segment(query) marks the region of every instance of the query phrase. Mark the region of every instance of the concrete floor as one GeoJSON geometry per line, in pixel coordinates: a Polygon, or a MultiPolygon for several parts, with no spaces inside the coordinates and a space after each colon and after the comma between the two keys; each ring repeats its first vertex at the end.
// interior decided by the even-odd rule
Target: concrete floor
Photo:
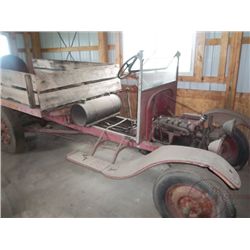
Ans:
{"type": "MultiPolygon", "coordinates": [[[[84,135],[68,135],[64,137],[41,135],[29,137],[29,143],[30,151],[22,154],[13,155],[2,153],[2,217],[132,217],[151,218],[160,216],[154,206],[152,196],[152,190],[154,181],[164,169],[161,167],[151,169],[135,177],[123,180],[115,180],[109,179],[96,172],[69,162],[65,158],[66,154],[72,151],[81,148],[85,153],[89,151],[96,141],[95,137],[84,135]]],[[[250,217],[250,164],[240,172],[241,179],[243,184],[241,190],[232,192],[232,196],[234,200],[238,217],[250,217]]],[[[138,157],[140,153],[133,149],[127,149],[120,154],[119,160],[138,157]]],[[[114,147],[113,143],[108,143],[101,148],[98,154],[105,157],[110,156],[110,148],[114,147]]]]}

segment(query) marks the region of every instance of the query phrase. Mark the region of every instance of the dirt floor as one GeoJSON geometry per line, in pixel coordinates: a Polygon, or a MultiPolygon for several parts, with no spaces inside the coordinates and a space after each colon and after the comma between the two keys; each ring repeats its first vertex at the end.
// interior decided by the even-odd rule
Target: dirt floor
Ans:
{"type": "MultiPolygon", "coordinates": [[[[22,154],[12,155],[6,153],[2,153],[1,163],[2,183],[2,217],[117,217],[136,217],[145,218],[160,217],[154,206],[152,195],[152,190],[155,179],[165,170],[161,167],[148,170],[141,174],[135,177],[123,180],[115,180],[109,179],[94,171],[74,164],[65,159],[66,154],[72,151],[80,148],[85,152],[89,152],[96,141],[95,137],[84,135],[72,135],[58,136],[38,135],[29,137],[28,143],[30,150],[22,154]]],[[[237,217],[250,217],[250,165],[247,165],[240,173],[242,184],[242,188],[238,191],[231,192],[237,211],[237,217]]],[[[141,155],[141,153],[133,149],[126,149],[121,154],[118,161],[129,158],[132,159],[141,155]]],[[[98,152],[99,156],[110,156],[110,148],[114,147],[113,143],[104,144],[98,152]]]]}

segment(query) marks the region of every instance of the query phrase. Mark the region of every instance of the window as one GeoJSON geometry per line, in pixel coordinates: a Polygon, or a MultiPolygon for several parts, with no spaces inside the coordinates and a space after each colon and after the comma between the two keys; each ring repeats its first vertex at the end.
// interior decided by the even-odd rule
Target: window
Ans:
{"type": "Polygon", "coordinates": [[[10,54],[10,51],[7,37],[4,35],[0,34],[0,57],[2,57],[2,56],[10,54]]]}
{"type": "Polygon", "coordinates": [[[143,31],[134,30],[132,31],[124,31],[123,34],[124,61],[128,59],[132,56],[136,54],[140,50],[144,50],[144,62],[146,62],[147,58],[152,58],[165,59],[168,63],[178,50],[181,54],[180,61],[179,73],[182,75],[193,75],[194,44],[195,38],[195,32],[191,31],[182,31],[178,32],[170,31],[143,31]]]}

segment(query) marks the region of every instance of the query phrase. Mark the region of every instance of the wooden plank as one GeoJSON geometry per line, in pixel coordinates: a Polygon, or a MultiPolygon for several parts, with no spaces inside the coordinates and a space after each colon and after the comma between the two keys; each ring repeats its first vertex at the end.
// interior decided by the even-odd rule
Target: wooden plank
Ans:
{"type": "Polygon", "coordinates": [[[205,32],[197,32],[196,48],[195,59],[194,75],[197,81],[202,81],[203,69],[204,54],[205,44],[205,32]]]}
{"type": "Polygon", "coordinates": [[[99,48],[99,59],[100,61],[105,63],[108,62],[108,53],[107,36],[107,32],[98,32],[99,48]]]}
{"type": "Polygon", "coordinates": [[[117,74],[119,69],[117,65],[106,65],[102,66],[89,67],[78,69],[65,71],[51,72],[45,72],[37,70],[35,70],[36,74],[42,81],[43,82],[38,83],[37,87],[39,91],[43,91],[58,88],[64,87],[72,85],[84,83],[84,82],[95,81],[103,79],[113,78],[117,77],[117,74]]]}
{"type": "Polygon", "coordinates": [[[115,63],[121,66],[123,62],[122,46],[122,33],[120,32],[116,32],[115,35],[115,44],[116,42],[115,47],[115,63]]]}
{"type": "Polygon", "coordinates": [[[121,85],[119,80],[117,79],[111,79],[113,80],[109,80],[80,86],[68,89],[64,89],[46,93],[41,93],[39,96],[41,110],[45,110],[57,107],[63,105],[86,99],[105,94],[106,93],[115,92],[121,89],[121,85]]]}
{"type": "Polygon", "coordinates": [[[33,66],[36,70],[36,68],[40,69],[57,70],[69,70],[82,68],[88,66],[98,66],[105,65],[107,64],[92,62],[84,62],[74,61],[56,60],[38,59],[33,59],[33,66]]]}
{"type": "Polygon", "coordinates": [[[179,75],[178,77],[178,81],[191,82],[195,82],[196,80],[197,79],[193,76],[189,76],[179,75]]]}
{"type": "Polygon", "coordinates": [[[178,81],[191,82],[200,82],[217,83],[225,83],[225,78],[221,77],[207,76],[202,76],[202,78],[200,79],[198,79],[193,76],[178,76],[178,81]]]}
{"type": "Polygon", "coordinates": [[[31,77],[33,88],[33,90],[36,90],[36,87],[37,83],[39,80],[35,75],[22,72],[14,71],[13,70],[1,69],[1,84],[7,86],[13,86],[22,88],[26,89],[26,86],[25,75],[29,75],[31,77]]]}
{"type": "Polygon", "coordinates": [[[230,55],[229,70],[228,79],[226,83],[227,85],[226,89],[225,108],[233,109],[235,101],[236,92],[238,76],[239,71],[240,57],[241,49],[241,45],[243,34],[243,32],[233,32],[232,38],[230,55]]]}
{"type": "Polygon", "coordinates": [[[99,49],[99,46],[80,46],[76,47],[70,47],[54,48],[41,48],[41,52],[43,53],[54,52],[63,52],[80,51],[94,51],[99,49]]]}
{"type": "Polygon", "coordinates": [[[202,77],[202,82],[217,83],[225,83],[225,78],[223,77],[206,76],[202,77]]]}
{"type": "MultiPolygon", "coordinates": [[[[219,38],[215,38],[211,39],[206,39],[206,45],[211,46],[220,45],[221,43],[221,39],[219,38]]],[[[242,40],[242,44],[250,44],[250,37],[243,37],[242,40]]],[[[229,44],[231,44],[231,38],[229,38],[229,44]]],[[[229,33],[228,31],[227,33],[229,33]]]]}
{"type": "Polygon", "coordinates": [[[250,37],[243,37],[242,40],[242,44],[250,44],[250,37]]]}
{"type": "Polygon", "coordinates": [[[218,76],[223,79],[225,78],[226,67],[227,59],[227,55],[229,40],[229,32],[222,32],[221,40],[220,57],[219,65],[218,76]]]}
{"type": "Polygon", "coordinates": [[[30,43],[29,45],[30,39],[30,34],[26,32],[24,32],[23,35],[25,47],[25,50],[26,62],[29,72],[32,73],[34,72],[33,68],[32,59],[32,54],[30,50],[30,43]]]}
{"type": "Polygon", "coordinates": [[[41,58],[41,48],[40,37],[39,32],[32,32],[31,35],[32,46],[32,50],[33,58],[41,58]]]}
{"type": "Polygon", "coordinates": [[[221,43],[221,39],[219,38],[214,38],[212,39],[206,39],[205,44],[205,45],[210,46],[220,45],[221,43]]]}
{"type": "MultiPolygon", "coordinates": [[[[5,99],[11,99],[15,101],[19,102],[23,104],[29,105],[30,104],[29,101],[27,91],[25,90],[18,89],[10,87],[5,86],[1,86],[1,97],[5,99]]],[[[38,98],[36,92],[35,95],[35,104],[38,105],[39,105],[39,103],[38,98]]]]}
{"type": "Polygon", "coordinates": [[[116,45],[114,44],[109,44],[108,46],[107,44],[108,50],[111,50],[116,49],[116,45]]]}
{"type": "Polygon", "coordinates": [[[32,78],[30,78],[32,77],[28,74],[25,75],[26,87],[28,96],[29,104],[30,107],[33,108],[36,106],[35,95],[35,94],[33,90],[32,78]]]}

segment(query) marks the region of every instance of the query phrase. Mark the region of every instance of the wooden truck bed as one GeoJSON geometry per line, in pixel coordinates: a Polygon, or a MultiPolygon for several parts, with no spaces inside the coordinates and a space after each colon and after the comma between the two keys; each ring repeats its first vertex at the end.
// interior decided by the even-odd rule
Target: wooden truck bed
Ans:
{"type": "Polygon", "coordinates": [[[111,64],[92,63],[84,62],[71,62],[55,60],[33,59],[34,74],[2,69],[1,72],[1,98],[14,101],[26,105],[32,108],[40,108],[41,111],[54,109],[61,106],[80,101],[90,99],[108,93],[117,91],[121,89],[121,85],[120,81],[117,77],[117,73],[119,69],[117,65],[111,64]]]}

